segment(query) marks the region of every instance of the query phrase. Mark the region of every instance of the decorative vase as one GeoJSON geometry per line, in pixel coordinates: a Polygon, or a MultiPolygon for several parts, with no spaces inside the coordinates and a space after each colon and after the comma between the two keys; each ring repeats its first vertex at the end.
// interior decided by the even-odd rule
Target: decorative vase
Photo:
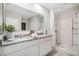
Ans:
{"type": "Polygon", "coordinates": [[[6,32],[7,41],[8,40],[10,41],[13,40],[12,36],[12,32],[6,32]]]}

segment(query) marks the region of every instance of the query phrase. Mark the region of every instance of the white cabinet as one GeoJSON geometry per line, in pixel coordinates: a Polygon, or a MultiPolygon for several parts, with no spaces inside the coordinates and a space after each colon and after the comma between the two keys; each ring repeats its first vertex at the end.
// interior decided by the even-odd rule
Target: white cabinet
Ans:
{"type": "Polygon", "coordinates": [[[39,51],[40,53],[39,48],[40,50],[39,45],[34,45],[36,46],[32,46],[28,48],[27,49],[27,56],[39,56],[39,51]]]}
{"type": "Polygon", "coordinates": [[[4,46],[0,47],[0,55],[13,56],[41,56],[45,55],[51,51],[52,49],[52,37],[50,36],[48,37],[46,37],[35,40],[30,41],[26,42],[24,42],[16,44],[4,46]]]}
{"type": "Polygon", "coordinates": [[[40,45],[40,53],[41,57],[42,55],[46,55],[48,52],[49,47],[48,42],[46,42],[41,44],[40,45]]]}
{"type": "Polygon", "coordinates": [[[39,48],[39,47],[40,46],[37,45],[33,46],[19,50],[9,54],[6,55],[8,56],[39,56],[39,51],[40,53],[39,48]]]}
{"type": "Polygon", "coordinates": [[[25,47],[23,50],[19,50],[9,54],[6,55],[8,56],[27,56],[27,51],[25,47]]]}
{"type": "MultiPolygon", "coordinates": [[[[43,56],[50,52],[52,49],[52,41],[50,37],[47,37],[45,41],[40,44],[40,56],[43,56]],[[50,38],[50,39],[49,40],[49,38],[50,38]]],[[[45,39],[45,38],[44,37],[44,39],[45,39]]],[[[43,40],[43,39],[42,38],[42,40],[43,40]]]]}

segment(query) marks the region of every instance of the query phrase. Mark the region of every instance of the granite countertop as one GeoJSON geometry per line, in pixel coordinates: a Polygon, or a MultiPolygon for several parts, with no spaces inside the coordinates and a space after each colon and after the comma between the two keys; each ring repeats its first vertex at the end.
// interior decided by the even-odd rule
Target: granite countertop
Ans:
{"type": "Polygon", "coordinates": [[[8,40],[3,42],[2,41],[2,46],[14,44],[22,42],[24,42],[28,41],[26,42],[31,41],[43,38],[48,37],[53,35],[48,34],[50,35],[41,35],[35,38],[31,37],[19,38],[14,38],[13,40],[9,41],[8,40]]]}

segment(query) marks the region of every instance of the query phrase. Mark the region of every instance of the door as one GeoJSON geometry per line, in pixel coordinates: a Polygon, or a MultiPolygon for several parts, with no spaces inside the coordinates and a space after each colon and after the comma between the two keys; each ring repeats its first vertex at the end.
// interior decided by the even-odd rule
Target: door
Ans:
{"type": "Polygon", "coordinates": [[[72,18],[66,17],[64,18],[62,18],[61,21],[61,42],[63,47],[72,47],[72,18]]]}

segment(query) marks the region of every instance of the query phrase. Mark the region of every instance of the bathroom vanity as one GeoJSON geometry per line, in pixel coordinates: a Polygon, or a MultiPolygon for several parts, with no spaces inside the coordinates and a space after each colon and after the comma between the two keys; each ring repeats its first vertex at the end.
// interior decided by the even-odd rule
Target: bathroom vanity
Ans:
{"type": "Polygon", "coordinates": [[[52,49],[52,35],[42,35],[44,36],[40,36],[37,38],[29,38],[29,40],[27,40],[27,38],[23,40],[19,40],[8,42],[4,42],[0,47],[0,55],[5,56],[43,56],[49,53],[52,49]]]}
{"type": "MultiPolygon", "coordinates": [[[[5,34],[1,36],[0,34],[0,57],[1,55],[4,56],[43,56],[49,53],[52,49],[52,35],[50,35],[49,31],[48,27],[49,28],[48,24],[46,23],[49,23],[47,16],[48,18],[48,15],[45,15],[49,13],[45,11],[45,13],[42,8],[42,10],[39,10],[44,12],[44,14],[39,13],[39,11],[38,12],[34,12],[26,8],[24,8],[15,4],[11,4],[3,3],[4,4],[0,4],[0,27],[1,25],[0,29],[3,29],[0,31],[2,35],[3,33],[5,34]],[[25,37],[23,36],[28,36],[29,32],[30,31],[32,30],[38,33],[39,36],[34,38],[32,37],[25,37]],[[11,26],[7,28],[7,29],[11,30],[9,29],[13,27],[14,29],[14,31],[7,31],[6,28],[4,28],[8,26],[11,26]],[[6,41],[4,41],[3,37],[5,36],[8,37],[6,41]],[[15,34],[17,36],[13,37],[11,34],[15,34]],[[4,27],[2,24],[5,23],[3,24],[7,26],[4,27]],[[19,34],[20,36],[20,38],[18,38],[18,36],[19,34]],[[16,39],[15,37],[16,37],[17,37],[16,39]],[[2,31],[4,32],[1,32],[2,31]],[[40,34],[41,33],[43,34],[40,34]]],[[[35,7],[34,10],[36,9],[35,7]]]]}

